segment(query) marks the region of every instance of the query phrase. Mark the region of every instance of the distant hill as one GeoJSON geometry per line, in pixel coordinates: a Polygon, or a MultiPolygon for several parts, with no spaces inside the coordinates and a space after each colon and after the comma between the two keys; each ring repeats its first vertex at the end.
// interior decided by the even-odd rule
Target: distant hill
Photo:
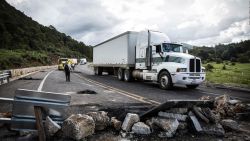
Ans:
{"type": "Polygon", "coordinates": [[[73,57],[77,58],[86,57],[91,60],[92,58],[92,47],[86,46],[83,42],[79,42],[75,40],[63,33],[58,32],[53,26],[46,27],[42,25],[28,17],[23,13],[17,10],[6,2],[5,0],[1,0],[0,3],[0,70],[5,69],[25,67],[43,65],[47,65],[56,64],[58,57],[73,57]]]}
{"type": "Polygon", "coordinates": [[[214,47],[208,47],[204,46],[200,47],[195,47],[191,50],[189,51],[190,53],[196,56],[201,57],[202,60],[207,61],[214,61],[218,62],[227,61],[237,62],[246,63],[250,62],[250,40],[246,40],[238,43],[231,43],[226,45],[222,44],[219,44],[214,47]]]}

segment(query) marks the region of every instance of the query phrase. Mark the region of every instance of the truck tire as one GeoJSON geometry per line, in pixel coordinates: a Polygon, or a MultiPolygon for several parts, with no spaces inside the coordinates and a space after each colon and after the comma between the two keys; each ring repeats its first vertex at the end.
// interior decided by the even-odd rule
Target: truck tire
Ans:
{"type": "Polygon", "coordinates": [[[94,71],[95,69],[95,75],[102,75],[102,68],[100,67],[95,67],[94,71]]]}
{"type": "Polygon", "coordinates": [[[200,85],[186,85],[186,87],[190,89],[194,89],[198,87],[200,85]]]}
{"type": "Polygon", "coordinates": [[[172,80],[170,74],[166,71],[164,71],[160,73],[159,78],[159,85],[161,89],[166,89],[164,90],[171,89],[173,88],[173,85],[172,80]]]}
{"type": "Polygon", "coordinates": [[[124,71],[121,67],[120,69],[119,67],[117,75],[118,76],[118,80],[123,81],[124,79],[124,71]]]}
{"type": "Polygon", "coordinates": [[[124,81],[129,82],[132,80],[132,74],[130,69],[125,69],[124,74],[124,81]]]}

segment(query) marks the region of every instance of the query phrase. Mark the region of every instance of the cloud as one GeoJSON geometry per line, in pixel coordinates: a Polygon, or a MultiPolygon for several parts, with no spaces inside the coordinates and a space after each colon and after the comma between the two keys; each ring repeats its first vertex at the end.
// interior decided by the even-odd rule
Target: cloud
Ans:
{"type": "Polygon", "coordinates": [[[104,0],[93,0],[89,1],[85,0],[76,0],[72,1],[68,0],[39,0],[35,1],[29,0],[6,0],[12,5],[40,23],[44,25],[53,25],[60,31],[70,35],[74,38],[87,44],[95,45],[96,44],[123,32],[130,30],[138,31],[146,29],[152,29],[161,31],[167,34],[172,41],[191,43],[195,45],[212,45],[220,43],[237,42],[241,40],[249,39],[249,14],[249,1],[247,0],[192,0],[153,0],[104,0]]]}

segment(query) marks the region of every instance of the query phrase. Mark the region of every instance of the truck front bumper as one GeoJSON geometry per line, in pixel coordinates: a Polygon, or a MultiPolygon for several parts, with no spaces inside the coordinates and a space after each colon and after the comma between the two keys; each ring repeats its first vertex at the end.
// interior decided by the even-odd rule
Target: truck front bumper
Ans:
{"type": "Polygon", "coordinates": [[[205,73],[203,72],[193,72],[195,73],[191,72],[193,73],[189,72],[191,73],[184,72],[181,72],[177,73],[171,73],[172,81],[175,84],[191,85],[198,85],[205,81],[205,73]]]}

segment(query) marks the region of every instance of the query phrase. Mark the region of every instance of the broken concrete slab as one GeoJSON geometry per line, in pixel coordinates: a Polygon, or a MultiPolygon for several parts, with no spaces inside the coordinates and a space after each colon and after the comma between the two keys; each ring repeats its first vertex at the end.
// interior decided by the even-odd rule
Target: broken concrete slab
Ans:
{"type": "Polygon", "coordinates": [[[170,100],[166,102],[152,109],[151,109],[144,113],[140,115],[140,117],[142,120],[146,118],[147,117],[153,116],[157,114],[159,111],[163,111],[167,110],[171,108],[192,108],[193,106],[202,107],[208,107],[212,108],[213,106],[213,101],[207,100],[170,100]]]}
{"type": "Polygon", "coordinates": [[[193,111],[197,117],[201,119],[207,123],[209,123],[209,119],[204,116],[202,112],[200,107],[193,107],[193,111]]]}
{"type": "Polygon", "coordinates": [[[64,136],[67,137],[77,140],[79,140],[83,138],[93,134],[95,130],[95,124],[94,119],[90,116],[83,114],[73,114],[63,122],[62,129],[64,136]]]}
{"type": "Polygon", "coordinates": [[[132,132],[136,133],[137,134],[142,134],[147,135],[151,133],[150,128],[149,126],[142,122],[139,122],[135,123],[132,127],[132,132]]]}
{"type": "Polygon", "coordinates": [[[127,114],[122,125],[122,129],[127,132],[130,131],[134,123],[139,122],[140,119],[138,114],[128,113],[127,114]]]}
{"type": "Polygon", "coordinates": [[[58,132],[61,128],[61,126],[59,125],[48,116],[46,116],[45,124],[45,128],[48,135],[50,136],[54,136],[54,134],[58,132]]]}
{"type": "Polygon", "coordinates": [[[201,132],[202,130],[200,123],[192,111],[190,111],[189,114],[188,114],[190,118],[193,125],[193,126],[197,132],[201,132]]]}
{"type": "Polygon", "coordinates": [[[121,125],[122,125],[121,121],[118,120],[114,117],[112,117],[111,120],[111,124],[116,130],[120,130],[121,129],[121,125]]]}
{"type": "Polygon", "coordinates": [[[164,112],[160,112],[159,111],[158,116],[166,118],[173,118],[178,120],[179,121],[186,121],[187,117],[187,115],[179,114],[170,113],[164,112]]]}
{"type": "Polygon", "coordinates": [[[225,135],[225,131],[221,124],[217,123],[218,124],[203,124],[202,126],[202,130],[201,134],[202,133],[209,135],[213,135],[217,136],[222,137],[225,135]]]}
{"type": "Polygon", "coordinates": [[[172,108],[168,110],[165,110],[165,112],[169,113],[182,114],[187,114],[188,110],[188,108],[172,108]]]}
{"type": "Polygon", "coordinates": [[[224,119],[220,122],[221,124],[224,128],[225,129],[230,130],[239,131],[239,126],[237,122],[231,119],[224,119]]]}
{"type": "Polygon", "coordinates": [[[210,122],[214,123],[218,123],[220,120],[220,114],[217,113],[209,108],[203,108],[201,109],[203,114],[208,118],[210,122]]]}
{"type": "Polygon", "coordinates": [[[95,123],[95,130],[102,130],[104,129],[109,125],[110,119],[107,115],[107,112],[101,111],[97,111],[99,112],[90,112],[86,114],[90,116],[94,119],[95,123]]]}
{"type": "Polygon", "coordinates": [[[156,118],[154,118],[156,117],[152,118],[153,125],[154,124],[159,127],[163,130],[165,131],[162,134],[162,135],[168,137],[173,137],[179,125],[179,123],[177,119],[172,119],[156,118]]]}

